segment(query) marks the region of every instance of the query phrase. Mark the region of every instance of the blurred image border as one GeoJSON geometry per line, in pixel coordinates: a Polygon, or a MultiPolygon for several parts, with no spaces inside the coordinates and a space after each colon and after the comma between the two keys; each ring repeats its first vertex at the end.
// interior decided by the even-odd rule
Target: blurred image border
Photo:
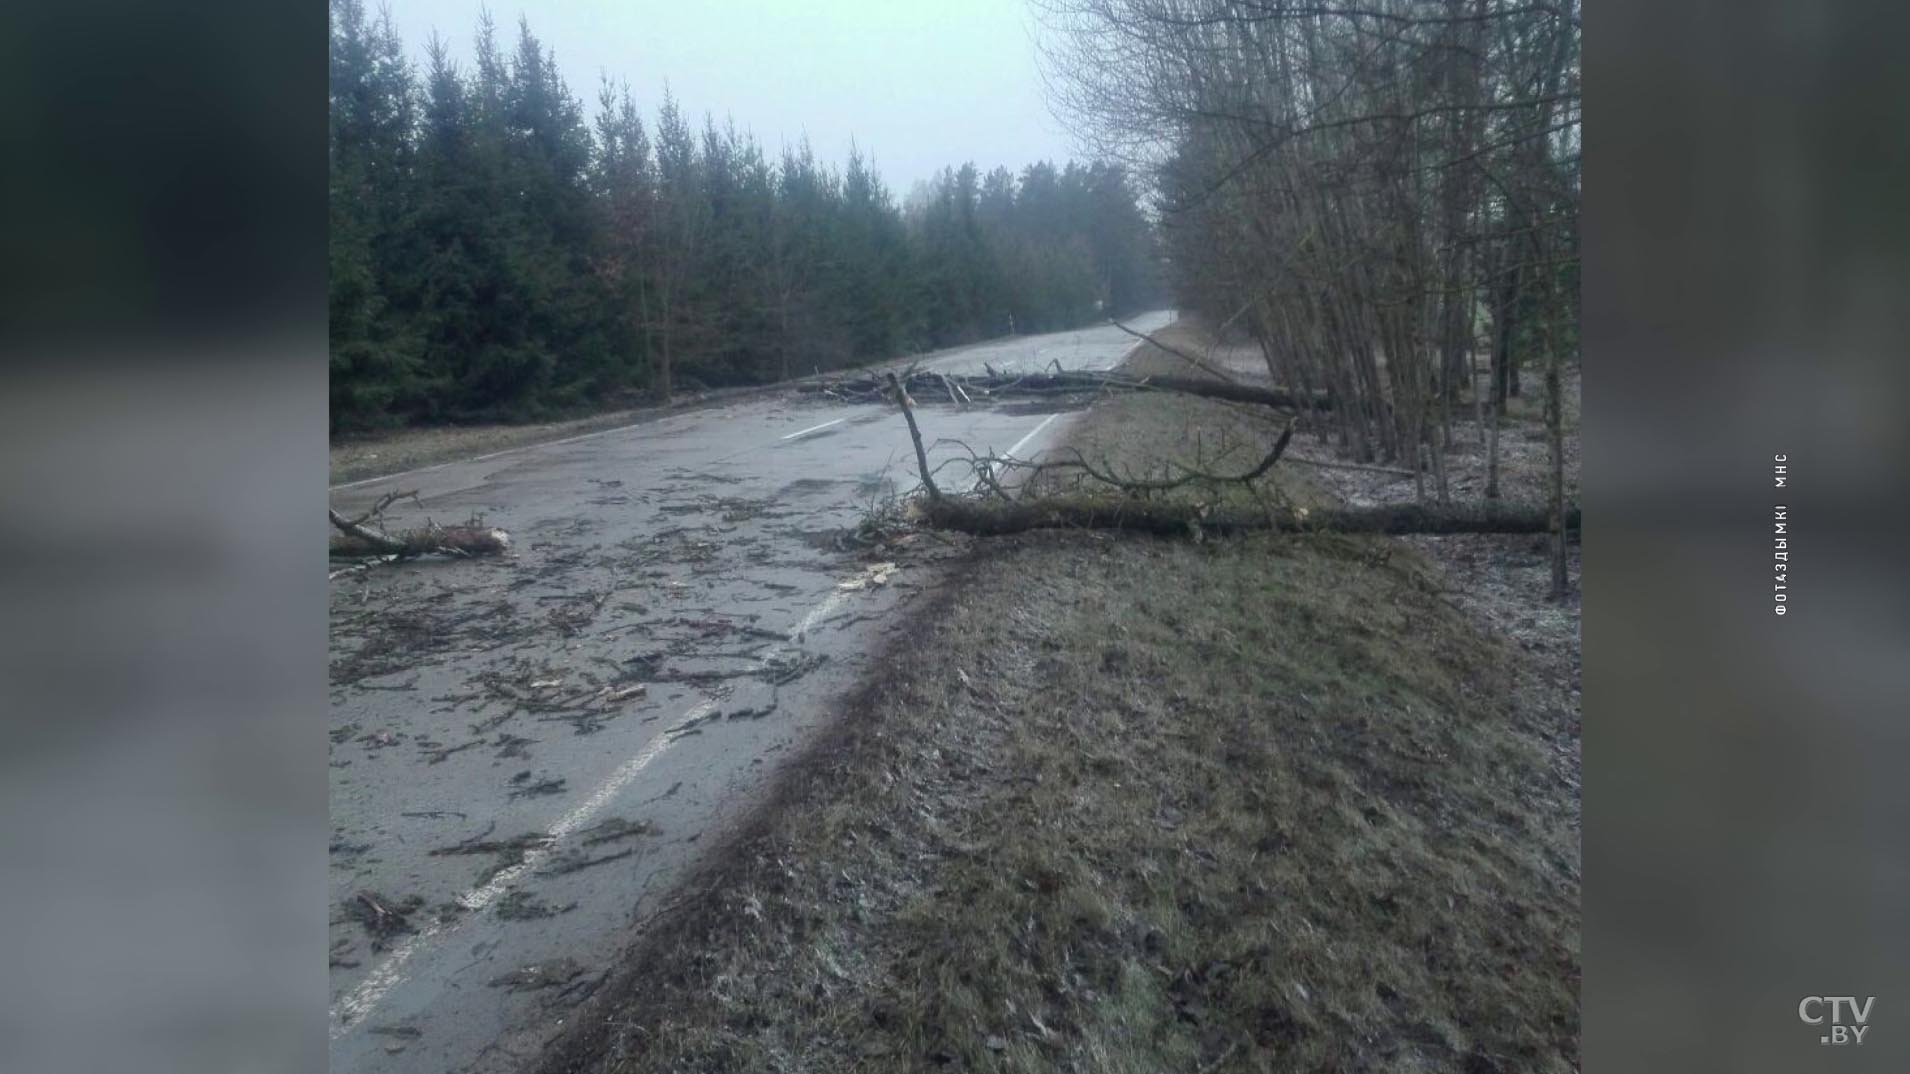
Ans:
{"type": "MultiPolygon", "coordinates": [[[[1615,2],[1586,11],[1584,722],[1584,1068],[1590,1071],[1903,1070],[1910,891],[1910,782],[1906,782],[1905,427],[1910,329],[1910,68],[1897,57],[1910,12],[1891,4],[1615,2]],[[1875,996],[1876,1036],[1828,1055],[1801,1000],[1875,996]],[[1786,615],[1775,615],[1774,509],[1787,513],[1786,615]]],[[[327,809],[324,530],[313,522],[326,485],[325,6],[89,3],[13,7],[0,17],[0,136],[8,145],[6,286],[0,289],[0,435],[6,442],[0,709],[10,733],[0,787],[7,814],[0,910],[16,962],[0,991],[0,1070],[316,1071],[325,1065],[327,809]]]]}

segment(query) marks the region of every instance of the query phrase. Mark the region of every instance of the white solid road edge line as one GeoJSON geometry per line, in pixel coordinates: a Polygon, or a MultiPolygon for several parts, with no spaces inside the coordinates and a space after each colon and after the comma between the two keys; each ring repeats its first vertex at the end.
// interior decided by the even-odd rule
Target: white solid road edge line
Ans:
{"type": "MultiPolygon", "coordinates": [[[[1051,414],[1045,418],[1013,445],[1003,454],[1002,458],[1007,459],[1014,458],[1015,454],[1037,436],[1052,422],[1061,414],[1051,414]]],[[[984,473],[978,472],[971,486],[971,491],[980,489],[984,481],[984,473]]]]}
{"type": "MultiPolygon", "coordinates": [[[[509,890],[525,874],[540,866],[560,839],[580,829],[632,781],[645,768],[680,739],[677,733],[702,720],[717,706],[714,700],[708,698],[689,709],[682,718],[658,733],[636,754],[624,762],[581,804],[554,824],[545,845],[528,850],[519,863],[499,872],[488,883],[459,895],[455,901],[470,913],[481,912],[509,890]]],[[[404,977],[402,968],[425,944],[457,927],[435,921],[402,943],[357,986],[332,1008],[330,1038],[336,1040],[362,1021],[404,977]]]]}
{"type": "Polygon", "coordinates": [[[788,434],[779,438],[785,441],[797,438],[841,423],[847,418],[837,418],[837,419],[788,434]]]}
{"type": "Polygon", "coordinates": [[[1058,413],[1048,415],[1032,430],[1018,441],[1005,452],[1005,457],[1012,457],[1023,447],[1039,434],[1060,415],[1058,413]]]}
{"type": "MultiPolygon", "coordinates": [[[[527,851],[519,863],[499,872],[485,884],[458,896],[455,901],[472,914],[484,910],[509,890],[519,878],[539,867],[560,840],[582,829],[639,774],[680,739],[680,733],[707,717],[717,706],[717,701],[708,697],[685,712],[682,717],[650,739],[639,752],[620,765],[591,795],[552,826],[547,843],[527,851]]],[[[362,981],[330,1008],[330,1040],[337,1040],[367,1017],[393,988],[404,980],[403,967],[429,942],[454,930],[460,922],[446,924],[435,920],[394,948],[362,981]]],[[[766,667],[790,645],[799,642],[815,623],[828,615],[859,587],[853,578],[836,586],[789,631],[787,643],[776,645],[758,663],[766,667]]],[[[857,577],[869,577],[879,566],[866,569],[857,577]]]]}

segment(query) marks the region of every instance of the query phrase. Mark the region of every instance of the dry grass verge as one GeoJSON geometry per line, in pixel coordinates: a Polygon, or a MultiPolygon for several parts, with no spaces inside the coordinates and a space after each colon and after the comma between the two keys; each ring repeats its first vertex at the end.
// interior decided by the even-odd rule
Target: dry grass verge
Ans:
{"type": "MultiPolygon", "coordinates": [[[[899,639],[832,734],[787,773],[774,798],[690,886],[550,1057],[547,1069],[607,1071],[1570,1071],[1578,1067],[1576,795],[1553,768],[1551,716],[1511,700],[1521,654],[1478,631],[1445,590],[1444,576],[1402,543],[1381,538],[1258,536],[1203,542],[1047,532],[987,542],[954,572],[956,579],[899,639]]],[[[1190,401],[1143,396],[1099,406],[1077,442],[1200,453],[1181,432],[1210,436],[1230,418],[1158,410],[1190,401]]],[[[1303,504],[1321,494],[1295,483],[1282,493],[1303,504]]]]}

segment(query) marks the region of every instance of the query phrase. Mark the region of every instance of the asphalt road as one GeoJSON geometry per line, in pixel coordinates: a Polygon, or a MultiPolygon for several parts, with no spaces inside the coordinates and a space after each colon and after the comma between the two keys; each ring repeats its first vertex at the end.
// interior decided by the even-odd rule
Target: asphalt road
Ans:
{"type": "MultiPolygon", "coordinates": [[[[888,405],[849,405],[790,394],[768,395],[613,430],[333,489],[332,503],[349,514],[391,490],[419,492],[387,515],[393,526],[483,518],[512,532],[515,554],[503,561],[421,562],[339,576],[331,582],[331,1062],[334,1072],[515,1070],[570,1015],[716,829],[743,810],[779,758],[791,755],[859,676],[887,618],[919,593],[919,580],[843,550],[836,539],[873,501],[914,485],[912,453],[899,415],[888,405]]],[[[1002,341],[935,356],[922,364],[945,371],[1112,367],[1136,341],[1105,327],[1002,341]]],[[[1064,429],[1071,416],[1024,406],[964,409],[924,405],[925,435],[1031,458],[1064,429]]],[[[945,487],[968,483],[959,460],[940,472],[945,487]]],[[[1172,319],[1158,312],[1132,322],[1148,331],[1172,319]]],[[[943,443],[931,463],[961,458],[961,448],[943,443]]]]}

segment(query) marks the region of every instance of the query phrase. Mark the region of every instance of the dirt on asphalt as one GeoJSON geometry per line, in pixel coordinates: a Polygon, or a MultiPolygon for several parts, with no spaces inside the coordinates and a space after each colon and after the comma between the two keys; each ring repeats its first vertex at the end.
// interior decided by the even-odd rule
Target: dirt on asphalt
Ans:
{"type": "MultiPolygon", "coordinates": [[[[1579,1067],[1578,605],[1548,603],[1545,549],[1528,537],[1362,538],[1287,533],[1195,541],[1050,531],[975,543],[896,635],[843,712],[659,915],[545,1061],[544,1071],[1573,1071],[1579,1067]]],[[[1137,394],[1100,400],[1070,437],[1085,454],[1137,474],[1168,456],[1221,473],[1258,457],[1280,428],[1271,415],[1196,398],[1137,394]]],[[[1299,504],[1412,497],[1412,488],[1370,473],[1281,465],[1266,495],[1299,504]]],[[[1327,460],[1330,446],[1302,431],[1294,450],[1327,460]]]]}

